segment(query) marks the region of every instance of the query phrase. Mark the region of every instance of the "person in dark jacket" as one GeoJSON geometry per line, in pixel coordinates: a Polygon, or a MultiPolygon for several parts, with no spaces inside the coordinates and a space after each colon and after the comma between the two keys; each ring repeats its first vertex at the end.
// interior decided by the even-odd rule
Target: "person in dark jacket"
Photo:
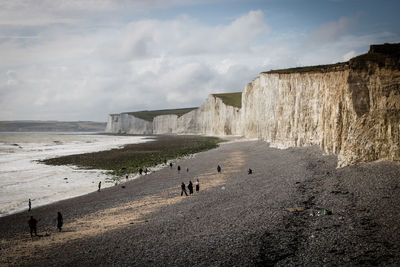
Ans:
{"type": "Polygon", "coordinates": [[[188,185],[189,193],[189,194],[193,194],[193,185],[191,181],[190,180],[188,185]]]}
{"type": "Polygon", "coordinates": [[[59,231],[60,232],[61,232],[63,224],[63,218],[60,212],[58,212],[57,215],[57,227],[59,231]]]}
{"type": "Polygon", "coordinates": [[[217,168],[218,173],[221,173],[222,168],[220,167],[222,166],[218,165],[217,168]]]}
{"type": "Polygon", "coordinates": [[[35,236],[39,236],[37,234],[37,223],[38,221],[34,218],[32,217],[34,216],[30,216],[30,218],[28,220],[28,225],[30,229],[30,234],[32,238],[34,232],[35,236]]]}
{"type": "Polygon", "coordinates": [[[188,195],[186,191],[186,187],[183,181],[181,185],[181,191],[182,189],[181,193],[181,197],[183,194],[184,192],[187,197],[188,195]]]}
{"type": "Polygon", "coordinates": [[[200,183],[198,179],[197,180],[195,184],[196,186],[196,192],[198,192],[200,187],[200,183]]]}
{"type": "Polygon", "coordinates": [[[178,164],[177,169],[178,173],[180,173],[181,168],[178,164]]]}

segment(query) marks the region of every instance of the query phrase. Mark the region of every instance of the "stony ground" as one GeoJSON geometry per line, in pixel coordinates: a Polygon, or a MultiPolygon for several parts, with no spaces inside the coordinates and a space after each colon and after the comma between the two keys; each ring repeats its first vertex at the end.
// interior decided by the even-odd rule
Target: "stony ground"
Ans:
{"type": "Polygon", "coordinates": [[[197,154],[194,158],[179,160],[172,169],[168,167],[128,183],[84,196],[33,209],[31,213],[25,212],[0,218],[0,266],[92,266],[96,265],[109,266],[185,266],[189,265],[204,266],[259,266],[273,265],[282,266],[305,265],[309,266],[364,265],[400,265],[400,230],[398,226],[400,215],[398,207],[400,195],[400,165],[380,162],[336,169],[337,159],[333,156],[325,156],[315,147],[281,150],[268,147],[267,143],[256,141],[225,143],[217,149],[197,154]],[[201,189],[192,196],[180,196],[180,183],[200,179],[201,189]],[[42,237],[29,238],[27,216],[31,214],[41,219],[37,228],[42,237]],[[55,222],[57,211],[63,212],[65,224],[61,233],[56,231],[55,222]],[[215,172],[217,164],[222,165],[222,173],[215,172]],[[255,171],[251,176],[246,173],[249,167],[255,171]],[[183,168],[179,174],[176,169],[177,163],[183,168]]]}

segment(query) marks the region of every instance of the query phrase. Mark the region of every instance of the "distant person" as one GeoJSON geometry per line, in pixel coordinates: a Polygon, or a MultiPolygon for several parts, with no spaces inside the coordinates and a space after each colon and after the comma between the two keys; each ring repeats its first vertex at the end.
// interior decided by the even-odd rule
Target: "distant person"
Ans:
{"type": "Polygon", "coordinates": [[[189,172],[189,168],[187,168],[186,171],[189,172]]]}
{"type": "Polygon", "coordinates": [[[196,192],[198,192],[200,188],[200,183],[198,179],[197,180],[195,184],[196,188],[196,192]]]}
{"type": "Polygon", "coordinates": [[[98,185],[98,192],[100,192],[101,188],[101,180],[98,185]]]}
{"type": "Polygon", "coordinates": [[[170,166],[171,170],[173,165],[171,161],[169,165],[170,166]]]}
{"type": "Polygon", "coordinates": [[[139,170],[139,174],[142,175],[143,171],[143,169],[141,167],[139,170]]]}
{"type": "Polygon", "coordinates": [[[189,193],[190,195],[193,194],[193,185],[191,181],[189,181],[188,188],[189,189],[189,193]]]}
{"type": "Polygon", "coordinates": [[[249,175],[253,173],[252,169],[250,168],[249,167],[248,173],[249,175]]]}
{"type": "Polygon", "coordinates": [[[38,222],[37,220],[32,217],[34,216],[30,216],[30,218],[28,220],[28,225],[30,229],[30,234],[32,238],[34,232],[35,236],[39,236],[37,234],[37,222],[38,222]]]}
{"type": "Polygon", "coordinates": [[[128,181],[129,176],[127,172],[125,176],[126,178],[128,181]]]}
{"type": "Polygon", "coordinates": [[[218,165],[217,168],[218,173],[221,173],[222,169],[220,165],[218,165]]]}
{"type": "Polygon", "coordinates": [[[145,171],[145,174],[146,176],[149,171],[146,167],[144,173],[145,171]]]}
{"type": "Polygon", "coordinates": [[[31,211],[31,199],[29,199],[28,204],[28,211],[31,211]]]}
{"type": "Polygon", "coordinates": [[[57,227],[59,231],[60,232],[61,232],[63,224],[63,218],[60,212],[58,212],[57,215],[57,227]]]}
{"type": "Polygon", "coordinates": [[[188,195],[186,191],[186,187],[184,183],[185,182],[182,182],[181,187],[181,195],[182,197],[184,192],[187,197],[188,195]]]}
{"type": "Polygon", "coordinates": [[[167,165],[167,161],[168,160],[164,159],[164,164],[167,165]]]}
{"type": "Polygon", "coordinates": [[[177,166],[178,174],[180,172],[181,168],[179,165],[177,166]]]}

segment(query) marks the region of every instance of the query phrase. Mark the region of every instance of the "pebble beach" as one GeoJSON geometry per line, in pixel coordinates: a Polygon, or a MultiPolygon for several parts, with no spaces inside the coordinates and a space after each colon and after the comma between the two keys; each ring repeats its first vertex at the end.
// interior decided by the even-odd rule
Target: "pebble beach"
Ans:
{"type": "Polygon", "coordinates": [[[336,169],[338,157],[323,155],[318,147],[279,149],[269,147],[268,143],[257,141],[234,141],[220,144],[218,148],[197,154],[193,157],[174,160],[172,169],[167,166],[150,174],[131,181],[82,196],[65,200],[0,218],[0,266],[174,266],[287,266],[304,265],[311,266],[364,265],[400,265],[400,236],[398,207],[400,198],[400,164],[385,162],[376,162],[336,169]],[[200,180],[200,191],[188,196],[181,196],[180,184],[200,180]],[[38,237],[30,237],[27,221],[30,214],[40,220],[38,224],[38,237]],[[55,221],[59,210],[64,215],[63,231],[58,232],[55,221]],[[220,174],[216,171],[217,164],[223,168],[220,174]],[[181,168],[179,174],[176,168],[179,164],[181,168]],[[249,167],[254,171],[248,175],[249,167]]]}

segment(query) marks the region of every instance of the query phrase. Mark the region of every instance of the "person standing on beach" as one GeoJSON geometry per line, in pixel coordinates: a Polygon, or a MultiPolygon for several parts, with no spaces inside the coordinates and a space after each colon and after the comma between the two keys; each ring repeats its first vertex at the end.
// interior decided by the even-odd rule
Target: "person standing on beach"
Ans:
{"type": "Polygon", "coordinates": [[[195,184],[196,188],[196,192],[198,192],[200,187],[200,184],[198,178],[195,184]]]}
{"type": "Polygon", "coordinates": [[[127,181],[129,176],[127,172],[126,175],[125,174],[127,181]]]}
{"type": "Polygon", "coordinates": [[[28,211],[31,211],[31,199],[29,199],[28,204],[28,211]]]}
{"type": "Polygon", "coordinates": [[[190,196],[192,193],[193,195],[193,186],[192,181],[189,181],[188,187],[189,191],[190,196]]]}
{"type": "Polygon", "coordinates": [[[60,232],[61,232],[63,224],[63,218],[60,212],[58,212],[57,215],[57,227],[59,231],[60,232]]]}
{"type": "Polygon", "coordinates": [[[32,217],[34,216],[30,216],[30,218],[28,220],[28,225],[30,229],[30,234],[32,238],[34,232],[35,236],[39,236],[37,234],[37,222],[38,222],[37,220],[32,217]]]}
{"type": "Polygon", "coordinates": [[[177,171],[178,169],[178,173],[180,173],[181,168],[178,164],[177,171]]]}
{"type": "Polygon", "coordinates": [[[187,168],[186,171],[189,172],[189,168],[187,168]]]}
{"type": "Polygon", "coordinates": [[[171,161],[169,165],[170,166],[171,170],[173,165],[171,161]]]}
{"type": "Polygon", "coordinates": [[[100,192],[101,188],[101,180],[98,185],[98,192],[100,192]]]}
{"type": "Polygon", "coordinates": [[[219,164],[217,167],[218,174],[219,172],[220,174],[222,170],[219,164]]]}
{"type": "Polygon", "coordinates": [[[184,192],[187,197],[188,195],[186,191],[186,187],[184,183],[185,182],[182,182],[181,187],[181,195],[182,197],[184,192]]]}
{"type": "Polygon", "coordinates": [[[139,170],[139,174],[142,175],[143,171],[143,169],[141,167],[139,170]]]}
{"type": "Polygon", "coordinates": [[[249,175],[253,173],[252,169],[250,168],[249,167],[248,173],[249,175]]]}

